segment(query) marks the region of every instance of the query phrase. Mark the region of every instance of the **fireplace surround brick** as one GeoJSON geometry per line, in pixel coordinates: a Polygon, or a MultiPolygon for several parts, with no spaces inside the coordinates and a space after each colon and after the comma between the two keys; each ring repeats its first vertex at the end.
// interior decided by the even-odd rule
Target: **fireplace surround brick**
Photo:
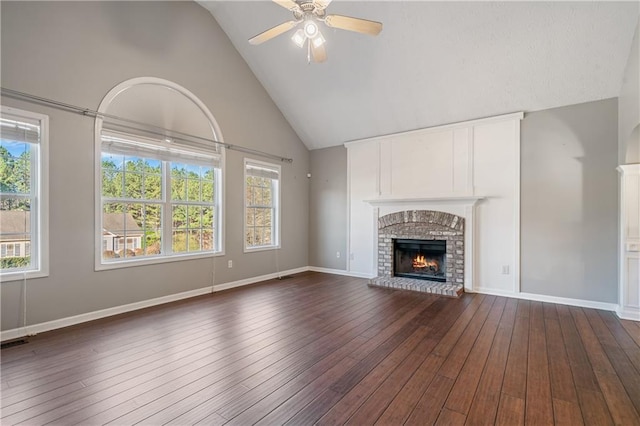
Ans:
{"type": "Polygon", "coordinates": [[[404,239],[441,240],[446,241],[446,282],[417,287],[429,289],[424,291],[442,294],[457,295],[461,293],[464,285],[464,218],[449,213],[430,210],[410,210],[389,214],[378,218],[378,277],[371,281],[371,285],[381,285],[387,287],[394,287],[393,282],[397,281],[399,288],[406,288],[406,278],[393,277],[393,239],[404,239]]]}

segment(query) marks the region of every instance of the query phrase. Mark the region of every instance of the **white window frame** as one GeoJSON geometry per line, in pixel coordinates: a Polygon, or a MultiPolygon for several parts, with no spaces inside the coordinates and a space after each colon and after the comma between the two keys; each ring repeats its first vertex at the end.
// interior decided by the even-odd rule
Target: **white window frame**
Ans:
{"type": "Polygon", "coordinates": [[[244,158],[243,167],[243,240],[244,253],[281,249],[281,196],[282,174],[281,166],[276,164],[270,163],[249,158],[244,158]],[[272,244],[256,246],[248,246],[246,237],[248,228],[247,223],[247,209],[251,206],[248,206],[246,197],[247,191],[247,170],[249,165],[256,165],[277,172],[278,176],[278,180],[272,186],[272,199],[273,203],[272,208],[273,212],[272,223],[272,244]]]}
{"type": "Polygon", "coordinates": [[[31,182],[32,187],[30,216],[31,242],[30,250],[31,266],[27,268],[20,268],[13,271],[0,271],[0,282],[46,277],[49,276],[49,180],[49,117],[46,115],[5,106],[0,106],[0,115],[9,116],[18,120],[22,118],[29,121],[38,121],[40,128],[40,139],[38,143],[33,145],[32,150],[36,155],[32,157],[31,182]]]}
{"type": "MultiPolygon", "coordinates": [[[[204,103],[191,92],[185,88],[168,80],[151,77],[139,77],[122,82],[109,91],[98,108],[98,113],[108,113],[108,107],[116,98],[122,92],[137,85],[156,85],[175,90],[191,100],[203,113],[209,121],[212,131],[212,138],[222,144],[218,154],[220,167],[215,181],[216,201],[216,250],[212,251],[188,253],[171,253],[167,251],[163,251],[164,254],[152,257],[128,258],[116,261],[110,260],[105,262],[102,257],[102,182],[101,169],[103,117],[97,116],[95,126],[95,185],[96,191],[95,218],[95,270],[99,271],[188,260],[225,256],[225,241],[226,237],[225,226],[225,173],[226,153],[223,136],[215,119],[204,103]]],[[[164,229],[169,229],[171,224],[171,211],[164,210],[162,219],[164,229]]],[[[163,190],[164,202],[171,204],[170,196],[167,192],[168,180],[163,180],[163,190]]],[[[172,245],[170,240],[165,239],[166,231],[163,231],[163,250],[172,245]]],[[[163,140],[155,143],[162,144],[163,140]]]]}
{"type": "MultiPolygon", "coordinates": [[[[210,203],[214,210],[215,249],[192,252],[182,252],[176,253],[172,251],[172,213],[174,205],[198,205],[207,203],[193,202],[182,200],[172,200],[171,195],[171,165],[174,161],[167,159],[161,159],[162,195],[160,200],[112,198],[102,196],[102,181],[101,174],[96,190],[100,197],[100,204],[99,209],[100,219],[96,238],[100,238],[100,246],[102,246],[103,232],[103,204],[111,202],[154,204],[161,205],[162,234],[161,251],[160,255],[107,259],[103,259],[101,250],[99,269],[109,269],[146,264],[151,264],[215,256],[223,254],[221,232],[220,234],[222,211],[221,197],[222,187],[222,161],[218,159],[219,166],[214,168],[215,172],[214,181],[214,193],[215,199],[210,203]]],[[[146,146],[154,143],[159,147],[167,145],[167,141],[153,140],[133,135],[123,136],[134,145],[137,142],[146,146]]],[[[128,250],[133,237],[127,236],[114,239],[114,250],[128,250]]],[[[188,163],[188,161],[175,157],[175,163],[188,163]]],[[[103,150],[100,151],[101,157],[100,163],[96,167],[101,167],[103,150]]],[[[220,157],[220,154],[211,154],[211,158],[220,157]]]]}

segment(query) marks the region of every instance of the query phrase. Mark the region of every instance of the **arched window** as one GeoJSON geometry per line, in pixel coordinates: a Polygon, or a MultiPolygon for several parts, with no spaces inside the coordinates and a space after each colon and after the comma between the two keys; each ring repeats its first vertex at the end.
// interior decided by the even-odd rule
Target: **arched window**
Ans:
{"type": "Polygon", "coordinates": [[[211,141],[222,141],[220,130],[212,115],[203,103],[189,91],[174,83],[156,78],[138,78],[122,83],[110,91],[101,103],[99,111],[102,115],[96,119],[96,224],[96,269],[102,269],[195,258],[223,254],[223,192],[224,146],[211,141]]]}

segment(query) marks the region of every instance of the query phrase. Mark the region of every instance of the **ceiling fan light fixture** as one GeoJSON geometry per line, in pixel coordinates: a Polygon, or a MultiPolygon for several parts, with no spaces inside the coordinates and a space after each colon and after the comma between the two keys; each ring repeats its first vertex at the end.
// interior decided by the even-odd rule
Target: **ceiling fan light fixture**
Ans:
{"type": "Polygon", "coordinates": [[[304,34],[308,37],[306,38],[313,39],[318,33],[318,26],[316,22],[310,19],[307,19],[304,24],[303,28],[304,30],[304,34]]]}
{"type": "Polygon", "coordinates": [[[312,40],[313,45],[317,48],[318,47],[322,46],[325,42],[326,41],[321,32],[318,32],[318,35],[314,38],[312,40]]]}
{"type": "Polygon", "coordinates": [[[292,37],[292,41],[299,47],[302,48],[304,45],[306,41],[306,37],[304,32],[302,29],[298,29],[294,34],[292,37]]]}

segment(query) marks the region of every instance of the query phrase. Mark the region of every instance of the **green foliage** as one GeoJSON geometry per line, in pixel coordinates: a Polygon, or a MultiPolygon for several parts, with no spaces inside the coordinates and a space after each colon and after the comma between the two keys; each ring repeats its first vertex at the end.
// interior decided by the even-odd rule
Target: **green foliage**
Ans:
{"type": "Polygon", "coordinates": [[[189,252],[194,252],[204,250],[209,250],[213,248],[214,239],[213,238],[213,232],[209,231],[174,231],[172,238],[172,249],[174,253],[189,252]]]}
{"type": "MultiPolygon", "coordinates": [[[[31,152],[28,145],[24,143],[7,142],[3,141],[0,145],[0,192],[18,194],[30,194],[31,184],[31,152]],[[7,147],[18,148],[22,150],[20,156],[13,156],[7,147]]],[[[1,210],[29,210],[29,201],[24,199],[10,197],[4,196],[0,203],[1,210]]]]}
{"type": "Polygon", "coordinates": [[[247,176],[246,181],[246,203],[248,207],[246,209],[246,221],[247,231],[245,236],[248,246],[256,246],[272,244],[272,236],[274,209],[273,204],[273,180],[268,178],[251,176],[247,176]]]}
{"type": "Polygon", "coordinates": [[[19,268],[29,266],[31,261],[29,256],[24,257],[14,257],[4,258],[0,259],[0,268],[4,270],[5,269],[19,268]]]}
{"type": "MultiPolygon", "coordinates": [[[[118,156],[103,155],[102,164],[102,195],[111,198],[125,198],[143,201],[160,201],[162,197],[162,183],[160,162],[138,158],[118,156]]],[[[106,213],[130,213],[142,229],[150,228],[155,229],[160,228],[160,214],[161,208],[160,204],[138,203],[133,204],[121,203],[110,203],[104,207],[106,213]]]]}
{"type": "MultiPolygon", "coordinates": [[[[113,200],[104,204],[104,213],[130,213],[145,234],[142,244],[147,253],[151,250],[156,254],[160,252],[162,217],[162,165],[161,161],[131,157],[102,154],[102,195],[113,200]],[[123,200],[140,200],[140,202],[127,202],[123,200]]],[[[171,212],[172,226],[174,230],[172,245],[175,252],[197,251],[202,249],[210,249],[213,243],[212,234],[214,223],[214,208],[207,206],[188,204],[197,203],[210,204],[215,200],[215,168],[175,163],[170,163],[171,182],[169,195],[172,202],[184,202],[184,204],[174,204],[171,212]]]]}

